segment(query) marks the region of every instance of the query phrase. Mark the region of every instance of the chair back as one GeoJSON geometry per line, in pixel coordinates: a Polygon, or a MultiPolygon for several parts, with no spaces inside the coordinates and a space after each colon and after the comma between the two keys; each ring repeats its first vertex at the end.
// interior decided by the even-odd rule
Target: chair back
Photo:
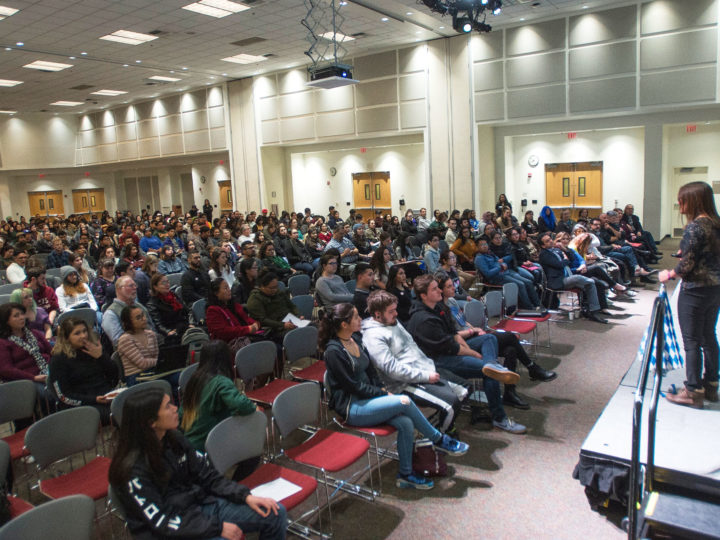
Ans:
{"type": "Polygon", "coordinates": [[[11,460],[10,448],[8,444],[4,441],[0,439],[0,482],[4,482],[7,477],[8,468],[9,468],[11,460]]]}
{"type": "Polygon", "coordinates": [[[203,325],[205,324],[205,320],[207,307],[207,299],[200,299],[193,303],[192,308],[192,313],[196,323],[203,325]]]}
{"type": "Polygon", "coordinates": [[[506,314],[510,315],[518,310],[518,285],[515,283],[504,283],[503,286],[503,298],[504,298],[506,314]]]}
{"type": "MultiPolygon", "coordinates": [[[[33,416],[37,395],[36,385],[31,380],[17,380],[0,384],[0,424],[23,418],[28,418],[33,416]]],[[[0,481],[4,478],[0,476],[0,481]]]]}
{"type": "Polygon", "coordinates": [[[485,329],[487,325],[486,308],[484,302],[477,300],[473,300],[464,305],[464,314],[467,321],[469,323],[473,326],[478,328],[485,329]]]}
{"type": "Polygon", "coordinates": [[[206,439],[205,447],[210,460],[218,471],[223,474],[232,466],[242,461],[262,455],[266,438],[267,418],[264,412],[256,411],[246,416],[232,416],[222,421],[211,430],[206,439]]]}
{"type": "Polygon", "coordinates": [[[38,465],[43,468],[58,460],[79,452],[93,449],[96,445],[96,439],[100,423],[100,412],[92,406],[80,406],[54,413],[39,420],[30,426],[25,436],[25,444],[38,465]]]}
{"type": "Polygon", "coordinates": [[[118,495],[111,483],[108,486],[108,496],[107,496],[109,505],[116,514],[120,518],[124,521],[126,520],[127,512],[118,495]]]}
{"type": "Polygon", "coordinates": [[[182,286],[176,286],[173,291],[176,296],[183,305],[185,305],[182,295],[182,286]]]}
{"type": "Polygon", "coordinates": [[[183,274],[182,272],[175,272],[177,273],[168,274],[167,276],[171,289],[180,286],[181,281],[183,274]]]}
{"type": "Polygon", "coordinates": [[[261,341],[245,346],[236,353],[235,361],[235,365],[238,376],[245,381],[250,380],[260,375],[272,373],[274,369],[277,352],[277,348],[273,342],[269,341],[261,341]]]}
{"type": "Polygon", "coordinates": [[[182,370],[179,377],[179,381],[178,385],[180,394],[182,393],[193,374],[194,374],[199,366],[199,363],[195,363],[190,365],[182,370]]]}
{"type": "Polygon", "coordinates": [[[23,284],[22,282],[17,282],[19,283],[11,283],[3,285],[0,285],[0,294],[10,294],[15,290],[21,288],[22,288],[23,284]]]}
{"type": "Polygon", "coordinates": [[[287,363],[292,364],[302,358],[307,357],[317,358],[318,338],[318,328],[311,326],[293,329],[284,336],[283,343],[287,363]]]}
{"type": "Polygon", "coordinates": [[[111,359],[115,364],[117,368],[119,376],[119,380],[124,383],[126,379],[125,376],[124,365],[121,357],[119,351],[114,351],[111,356],[111,359]]]}
{"type": "Polygon", "coordinates": [[[345,285],[348,290],[351,294],[354,294],[356,286],[356,279],[352,279],[345,282],[345,285]]]}
{"type": "Polygon", "coordinates": [[[287,288],[286,284],[282,281],[278,280],[278,291],[283,291],[287,289],[287,288]]]}
{"type": "Polygon", "coordinates": [[[287,388],[278,395],[272,405],[272,414],[281,436],[285,437],[298,428],[304,425],[313,425],[317,423],[320,408],[321,390],[318,384],[311,382],[306,382],[287,388]]]}
{"type": "Polygon", "coordinates": [[[288,281],[288,288],[292,296],[305,295],[310,292],[310,286],[311,282],[310,277],[306,274],[298,274],[291,277],[288,281]]]}
{"type": "Polygon", "coordinates": [[[63,320],[70,318],[80,319],[85,322],[91,330],[97,325],[97,312],[91,308],[79,308],[69,310],[59,315],[57,319],[57,325],[59,326],[63,320]]]}
{"type": "Polygon", "coordinates": [[[40,538],[51,538],[55,540],[91,540],[93,536],[93,529],[95,513],[95,503],[91,498],[85,495],[72,495],[44,503],[13,519],[0,529],[0,540],[36,540],[40,538]]]}
{"type": "Polygon", "coordinates": [[[312,318],[314,307],[314,299],[312,295],[306,294],[301,295],[292,296],[291,300],[298,308],[302,316],[309,320],[312,318]]]}
{"type": "Polygon", "coordinates": [[[4,284],[8,283],[6,271],[5,269],[0,269],[0,284],[4,284]]]}
{"type": "Polygon", "coordinates": [[[112,401],[110,407],[111,417],[116,423],[119,428],[122,423],[122,415],[125,402],[134,395],[147,389],[155,387],[159,388],[172,397],[172,389],[170,383],[163,379],[157,379],[155,380],[143,382],[130,387],[116,396],[112,401]]]}
{"type": "Polygon", "coordinates": [[[493,318],[497,317],[502,318],[503,303],[503,299],[502,292],[496,290],[492,290],[487,293],[484,298],[485,302],[487,317],[489,318],[493,318]]]}
{"type": "Polygon", "coordinates": [[[9,303],[11,294],[0,294],[0,305],[4,304],[9,303]]]}
{"type": "Polygon", "coordinates": [[[61,268],[50,268],[46,270],[46,277],[51,276],[60,278],[61,276],[61,268]]]}

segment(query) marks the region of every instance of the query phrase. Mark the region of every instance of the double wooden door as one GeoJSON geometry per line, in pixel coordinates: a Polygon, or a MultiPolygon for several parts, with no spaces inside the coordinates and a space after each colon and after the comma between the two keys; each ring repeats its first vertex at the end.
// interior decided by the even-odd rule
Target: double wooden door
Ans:
{"type": "Polygon", "coordinates": [[[570,208],[574,219],[581,208],[588,208],[590,216],[596,216],[602,208],[603,182],[603,162],[582,162],[580,163],[564,163],[546,164],[545,168],[546,178],[546,204],[554,209],[561,209],[570,208]]]}
{"type": "Polygon", "coordinates": [[[92,189],[72,190],[73,199],[74,213],[79,214],[103,213],[106,209],[104,189],[100,188],[96,188],[92,189]]]}
{"type": "Polygon", "coordinates": [[[31,216],[42,216],[46,217],[53,216],[64,215],[64,208],[62,191],[50,191],[28,192],[28,198],[31,216]]]}
{"type": "Polygon", "coordinates": [[[391,200],[390,173],[386,171],[380,172],[352,173],[354,208],[363,215],[364,221],[373,218],[376,210],[380,210],[384,213],[390,213],[392,206],[391,200]]]}
{"type": "Polygon", "coordinates": [[[233,208],[232,189],[230,180],[223,180],[218,182],[220,198],[220,207],[221,213],[228,212],[232,212],[233,208]]]}

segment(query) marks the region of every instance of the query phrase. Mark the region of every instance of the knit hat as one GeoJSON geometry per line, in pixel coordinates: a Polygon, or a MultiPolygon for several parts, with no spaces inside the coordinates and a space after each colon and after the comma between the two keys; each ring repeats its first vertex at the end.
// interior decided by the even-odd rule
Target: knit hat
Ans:
{"type": "Polygon", "coordinates": [[[61,273],[60,271],[62,281],[64,281],[68,278],[70,274],[75,273],[77,273],[77,270],[73,267],[69,265],[68,265],[61,267],[61,273]]]}

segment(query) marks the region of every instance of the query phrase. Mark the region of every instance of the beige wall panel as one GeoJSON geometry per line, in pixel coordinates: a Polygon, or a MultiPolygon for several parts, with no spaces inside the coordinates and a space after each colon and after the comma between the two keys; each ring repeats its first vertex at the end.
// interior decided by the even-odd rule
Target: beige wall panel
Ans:
{"type": "Polygon", "coordinates": [[[635,5],[570,17],[569,30],[569,46],[583,45],[625,38],[636,37],[637,9],[635,5]]]}
{"type": "Polygon", "coordinates": [[[570,88],[569,101],[570,112],[579,112],[627,108],[633,108],[636,103],[636,77],[630,77],[593,81],[571,84],[570,88]]]}
{"type": "Polygon", "coordinates": [[[504,88],[503,69],[503,61],[497,61],[495,62],[490,62],[478,63],[473,65],[473,87],[475,91],[479,91],[500,89],[504,88]]]}
{"type": "Polygon", "coordinates": [[[208,123],[207,114],[205,110],[182,113],[182,128],[184,132],[200,130],[208,130],[208,123]]]}
{"type": "Polygon", "coordinates": [[[265,144],[279,142],[279,121],[268,121],[262,123],[261,127],[262,139],[262,143],[265,144]]]}
{"type": "Polygon", "coordinates": [[[130,141],[135,141],[137,138],[137,131],[136,124],[133,123],[129,124],[119,124],[117,127],[117,137],[119,142],[130,141]]]}
{"type": "Polygon", "coordinates": [[[139,157],[143,158],[147,157],[160,156],[160,149],[159,142],[158,138],[151,138],[149,139],[142,139],[138,141],[139,157]]]}
{"type": "Polygon", "coordinates": [[[570,50],[569,55],[569,76],[571,80],[575,79],[595,77],[625,73],[634,73],[636,69],[636,41],[586,47],[570,50]]]}
{"type": "Polygon", "coordinates": [[[318,137],[324,137],[353,134],[355,131],[355,118],[354,111],[342,111],[323,114],[319,114],[316,118],[316,129],[318,137]]]}
{"type": "Polygon", "coordinates": [[[198,91],[185,93],[181,96],[180,105],[180,111],[185,112],[206,108],[206,93],[204,89],[198,91]]]}
{"type": "Polygon", "coordinates": [[[205,130],[184,134],[185,148],[185,152],[195,152],[207,150],[210,148],[209,133],[205,130]]]}
{"type": "Polygon", "coordinates": [[[512,91],[508,91],[508,118],[515,118],[561,114],[565,113],[565,85],[555,85],[551,86],[512,91]]]}
{"type": "Polygon", "coordinates": [[[279,109],[280,117],[291,117],[312,114],[313,112],[314,99],[312,91],[308,90],[307,91],[284,95],[278,98],[279,104],[279,109]]]}
{"type": "Polygon", "coordinates": [[[314,117],[300,117],[298,118],[285,119],[280,121],[280,132],[282,140],[285,141],[307,139],[311,139],[315,137],[314,121],[314,117]]]}
{"type": "Polygon", "coordinates": [[[180,115],[176,113],[176,115],[160,117],[157,121],[158,123],[158,131],[161,136],[173,134],[178,134],[182,132],[182,124],[180,115]]]}
{"type": "Polygon", "coordinates": [[[657,33],[689,27],[716,23],[717,16],[717,8],[714,0],[654,0],[656,1],[643,4],[641,14],[641,34],[657,33]]]}
{"type": "Polygon", "coordinates": [[[156,137],[158,133],[157,119],[150,119],[148,120],[141,120],[138,124],[138,138],[143,139],[152,137],[156,137]]]}
{"type": "Polygon", "coordinates": [[[95,123],[93,115],[87,114],[80,118],[79,130],[82,131],[91,130],[95,128],[95,123]]]}
{"type": "Polygon", "coordinates": [[[502,58],[503,54],[503,32],[497,31],[486,34],[473,34],[470,38],[472,61],[479,61],[502,58]]]}
{"type": "Polygon", "coordinates": [[[96,130],[92,130],[90,131],[85,131],[81,133],[81,143],[83,147],[87,147],[94,146],[98,144],[97,139],[98,139],[96,130]]]}
{"type": "Polygon", "coordinates": [[[402,77],[399,78],[399,92],[400,100],[403,101],[422,99],[426,97],[426,77],[424,72],[402,77]]]}
{"type": "Polygon", "coordinates": [[[136,120],[143,120],[152,118],[153,102],[142,102],[134,105],[136,116],[136,120]]]}
{"type": "Polygon", "coordinates": [[[426,111],[427,107],[425,99],[407,103],[402,103],[400,106],[400,123],[401,129],[423,128],[427,125],[426,116],[426,111]]]}
{"type": "Polygon", "coordinates": [[[214,107],[209,109],[208,108],[209,124],[211,128],[223,127],[225,124],[225,112],[224,107],[214,107]]]}
{"type": "Polygon", "coordinates": [[[275,74],[259,77],[254,81],[253,88],[254,95],[259,98],[277,95],[277,83],[275,74]]]}
{"type": "Polygon", "coordinates": [[[92,147],[88,148],[83,148],[83,164],[91,164],[99,162],[98,151],[98,147],[92,147]]]}
{"type": "Polygon", "coordinates": [[[482,121],[499,120],[504,119],[505,114],[504,109],[504,92],[494,92],[496,93],[476,94],[474,98],[475,108],[475,117],[476,121],[482,121]]]}
{"type": "Polygon", "coordinates": [[[529,57],[513,58],[507,61],[506,69],[507,87],[513,87],[524,86],[557,82],[563,82],[565,79],[565,52],[558,52],[548,54],[534,55],[529,57]]]}
{"type": "Polygon", "coordinates": [[[138,155],[138,145],[136,141],[129,142],[124,142],[118,143],[117,147],[118,159],[123,160],[137,159],[138,155]]]}
{"type": "Polygon", "coordinates": [[[109,144],[107,145],[103,145],[98,147],[98,158],[100,162],[117,161],[117,144],[109,144]]]}
{"type": "Polygon", "coordinates": [[[207,107],[209,108],[223,105],[224,99],[222,87],[218,86],[207,88],[207,107]]]}
{"type": "Polygon", "coordinates": [[[99,125],[105,127],[114,126],[116,124],[114,111],[110,110],[105,110],[107,111],[103,111],[99,118],[100,122],[99,125]]]}
{"type": "Polygon", "coordinates": [[[303,91],[307,89],[306,84],[308,80],[308,73],[303,69],[296,69],[288,72],[278,74],[279,88],[279,93],[283,94],[303,91]]]}
{"type": "Polygon", "coordinates": [[[159,99],[154,102],[154,116],[159,116],[176,115],[180,113],[181,109],[181,95],[173,95],[159,99]]]}
{"type": "Polygon", "coordinates": [[[361,107],[385,104],[393,103],[397,103],[397,79],[393,78],[365,83],[356,84],[356,92],[357,106],[361,107]]]}
{"type": "Polygon", "coordinates": [[[274,119],[278,117],[278,111],[277,102],[278,98],[274,97],[267,97],[259,100],[259,115],[261,120],[265,120],[274,119]]]}
{"type": "Polygon", "coordinates": [[[565,44],[565,19],[559,19],[540,23],[517,27],[506,30],[506,52],[507,56],[512,56],[545,51],[556,49],[563,48],[565,44]]]}
{"type": "Polygon", "coordinates": [[[179,154],[183,153],[183,134],[172,134],[174,135],[160,136],[160,150],[162,155],[166,155],[179,154]]]}
{"type": "Polygon", "coordinates": [[[326,112],[353,108],[354,100],[353,86],[350,85],[327,90],[318,90],[313,92],[316,112],[326,112]]]}
{"type": "Polygon", "coordinates": [[[137,119],[137,113],[135,108],[132,104],[124,107],[119,108],[116,112],[116,119],[118,123],[124,123],[135,122],[137,119]]]}
{"type": "Polygon", "coordinates": [[[685,70],[667,73],[646,74],[641,77],[640,86],[640,102],[642,106],[678,103],[686,103],[696,101],[714,100],[716,93],[716,71],[714,67],[689,70],[685,70]]]}
{"type": "Polygon", "coordinates": [[[210,136],[211,148],[212,150],[225,149],[227,148],[227,143],[226,136],[224,128],[219,128],[210,130],[210,136]]]}
{"type": "Polygon", "coordinates": [[[427,60],[427,52],[426,45],[424,44],[418,46],[402,49],[398,51],[399,61],[399,73],[409,73],[421,71],[425,71],[427,60]]]}
{"type": "Polygon", "coordinates": [[[353,74],[356,79],[363,80],[393,75],[397,74],[397,59],[395,51],[388,51],[388,52],[355,58],[353,60],[353,74]]]}
{"type": "Polygon", "coordinates": [[[358,133],[364,133],[395,130],[398,130],[398,121],[397,106],[383,107],[371,109],[359,110],[357,112],[358,133]]]}
{"type": "Polygon", "coordinates": [[[102,128],[97,130],[98,138],[98,144],[108,144],[116,142],[116,128],[113,126],[102,128]]]}
{"type": "Polygon", "coordinates": [[[646,38],[641,41],[640,60],[642,70],[646,70],[715,62],[717,53],[717,29],[713,28],[690,32],[646,38]]]}

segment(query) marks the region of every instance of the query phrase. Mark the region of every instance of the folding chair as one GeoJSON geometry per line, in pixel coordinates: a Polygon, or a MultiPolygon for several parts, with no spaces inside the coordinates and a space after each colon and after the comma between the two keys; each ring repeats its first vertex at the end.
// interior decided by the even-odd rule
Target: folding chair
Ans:
{"type": "Polygon", "coordinates": [[[351,294],[354,294],[356,286],[356,282],[355,278],[345,282],[345,285],[348,290],[351,294]]]}
{"type": "Polygon", "coordinates": [[[318,342],[318,331],[316,327],[310,326],[293,329],[286,334],[283,340],[283,346],[286,364],[292,378],[302,381],[314,382],[322,385],[326,369],[325,362],[319,359],[317,354],[318,342]],[[293,367],[294,364],[302,361],[306,362],[310,361],[312,364],[305,368],[293,367]]]}
{"type": "MultiPolygon", "coordinates": [[[[33,505],[26,501],[18,497],[12,495],[8,493],[8,497],[10,517],[14,518],[32,509],[33,505]]],[[[5,442],[0,440],[0,482],[4,481],[8,474],[8,469],[11,465],[10,446],[5,442]]]]}
{"type": "Polygon", "coordinates": [[[288,288],[290,293],[293,297],[301,295],[305,295],[309,294],[311,281],[309,276],[306,274],[298,274],[289,278],[288,283],[288,288]]]}
{"type": "Polygon", "coordinates": [[[50,268],[46,270],[46,277],[51,276],[60,278],[61,276],[61,268],[50,268]]]}
{"type": "Polygon", "coordinates": [[[467,322],[473,326],[484,330],[487,329],[487,321],[485,305],[481,300],[474,300],[466,303],[463,310],[467,322]]]}
{"type": "MultiPolygon", "coordinates": [[[[574,312],[581,309],[583,301],[583,290],[578,288],[566,289],[552,289],[548,287],[544,287],[543,294],[541,299],[543,304],[547,307],[549,311],[555,313],[566,312],[570,321],[574,320],[574,312]],[[560,303],[561,294],[567,294],[570,299],[570,304],[565,304],[560,303]]],[[[554,322],[567,322],[562,320],[553,319],[554,322]]]]}
{"type": "Polygon", "coordinates": [[[311,320],[313,317],[313,313],[315,306],[315,301],[312,295],[307,294],[303,295],[293,296],[291,300],[298,308],[302,316],[306,319],[311,320]]]}
{"type": "Polygon", "coordinates": [[[119,351],[114,351],[111,356],[111,359],[115,364],[117,368],[119,376],[119,380],[122,384],[126,382],[124,367],[119,351]]]}
{"type": "Polygon", "coordinates": [[[11,295],[9,294],[0,294],[0,305],[4,304],[9,303],[11,295]]]}
{"type": "Polygon", "coordinates": [[[182,394],[187,384],[192,376],[197,370],[199,363],[195,363],[190,365],[181,371],[179,378],[178,385],[178,394],[181,400],[182,398],[182,394]]]}
{"type": "MultiPolygon", "coordinates": [[[[490,291],[485,296],[485,303],[488,319],[498,318],[499,322],[492,326],[492,329],[521,335],[532,334],[536,335],[537,324],[533,322],[516,320],[504,318],[504,309],[502,292],[498,291],[490,291]]],[[[534,354],[536,360],[538,358],[537,345],[537,339],[534,340],[534,354]]]]}
{"type": "Polygon", "coordinates": [[[193,303],[192,308],[191,307],[193,317],[196,323],[201,326],[205,326],[205,319],[207,307],[207,299],[200,299],[193,303]]]}
{"type": "MultiPolygon", "coordinates": [[[[127,523],[127,514],[126,510],[112,485],[108,485],[107,509],[110,514],[116,516],[121,521],[123,529],[123,535],[131,538],[127,523]]],[[[113,538],[115,538],[114,529],[112,533],[113,538]]]]}
{"type": "MultiPolygon", "coordinates": [[[[238,376],[245,381],[249,381],[261,375],[269,375],[274,372],[277,349],[274,343],[270,341],[261,341],[245,346],[236,353],[235,364],[238,376]]],[[[271,407],[278,394],[290,387],[299,383],[280,378],[271,381],[263,387],[244,392],[248,398],[266,407],[271,407]]]]}
{"type": "Polygon", "coordinates": [[[97,312],[91,308],[79,308],[66,311],[58,316],[56,323],[59,327],[63,320],[70,318],[80,319],[86,323],[91,330],[97,325],[97,312]]]}
{"type": "MultiPolygon", "coordinates": [[[[550,323],[552,315],[548,312],[541,316],[535,316],[524,314],[518,311],[519,302],[518,297],[518,285],[515,283],[508,283],[503,286],[504,312],[506,317],[513,319],[511,320],[533,322],[537,324],[543,322],[547,323],[547,330],[548,336],[546,348],[551,348],[550,323]]],[[[534,332],[534,337],[536,344],[539,344],[539,336],[536,328],[534,332]]]]}
{"type": "MultiPolygon", "coordinates": [[[[87,463],[86,451],[96,448],[97,439],[100,423],[100,414],[95,408],[88,406],[81,406],[58,412],[41,419],[28,428],[25,438],[25,444],[35,461],[39,474],[55,463],[78,453],[82,453],[84,465],[67,473],[39,481],[39,491],[52,500],[72,495],[82,494],[96,500],[106,497],[108,485],[108,472],[111,460],[106,457],[96,457],[87,463]]],[[[73,460],[67,460],[71,465],[73,460]]]]}
{"type": "MultiPolygon", "coordinates": [[[[247,416],[233,416],[222,421],[211,430],[206,440],[205,447],[210,461],[221,474],[225,474],[228,469],[239,462],[263,455],[267,426],[267,418],[264,413],[257,411],[247,416]]],[[[276,502],[283,504],[288,512],[303,502],[315,492],[316,506],[295,519],[288,518],[288,530],[301,537],[308,538],[311,533],[317,536],[327,536],[301,521],[317,512],[322,530],[319,495],[317,489],[317,479],[273,463],[264,463],[250,475],[239,482],[251,489],[251,490],[278,479],[282,479],[298,486],[301,490],[276,502]]],[[[330,503],[328,498],[328,508],[330,503]]]]}
{"type": "MultiPolygon", "coordinates": [[[[37,398],[37,391],[34,383],[29,380],[18,380],[0,384],[0,424],[12,422],[16,420],[33,417],[37,398]]],[[[1,439],[8,444],[10,451],[10,457],[12,461],[30,455],[24,446],[25,434],[29,428],[25,428],[1,439]]]]}
{"type": "Polygon", "coordinates": [[[161,389],[167,394],[172,396],[172,388],[168,381],[161,379],[157,379],[151,381],[143,382],[130,387],[119,394],[113,399],[110,405],[110,413],[111,421],[114,421],[118,428],[122,425],[122,419],[123,407],[126,400],[131,399],[133,395],[143,391],[148,388],[156,387],[161,389]]]}
{"type": "Polygon", "coordinates": [[[322,481],[328,494],[328,486],[365,499],[373,501],[378,494],[374,489],[372,473],[370,477],[370,488],[354,483],[360,475],[364,474],[365,470],[361,469],[346,479],[338,479],[328,475],[345,469],[356,462],[365,454],[368,461],[368,471],[371,467],[370,454],[370,444],[366,439],[325,429],[311,430],[311,435],[299,445],[286,449],[282,449],[282,440],[307,425],[317,425],[320,409],[320,386],[309,382],[299,384],[285,390],[276,397],[272,407],[273,423],[280,433],[282,454],[294,462],[308,467],[314,470],[317,478],[322,473],[322,481]]]}
{"type": "Polygon", "coordinates": [[[168,274],[167,276],[171,289],[180,286],[183,273],[182,272],[178,272],[176,273],[168,274]]]}
{"type": "Polygon", "coordinates": [[[95,509],[95,505],[92,499],[83,495],[73,495],[43,504],[10,521],[0,529],[0,540],[34,540],[45,538],[56,540],[91,540],[93,536],[93,524],[95,509]]]}
{"type": "Polygon", "coordinates": [[[0,294],[10,294],[15,290],[23,287],[23,283],[21,282],[17,282],[19,283],[11,283],[3,285],[0,285],[0,294]]]}

